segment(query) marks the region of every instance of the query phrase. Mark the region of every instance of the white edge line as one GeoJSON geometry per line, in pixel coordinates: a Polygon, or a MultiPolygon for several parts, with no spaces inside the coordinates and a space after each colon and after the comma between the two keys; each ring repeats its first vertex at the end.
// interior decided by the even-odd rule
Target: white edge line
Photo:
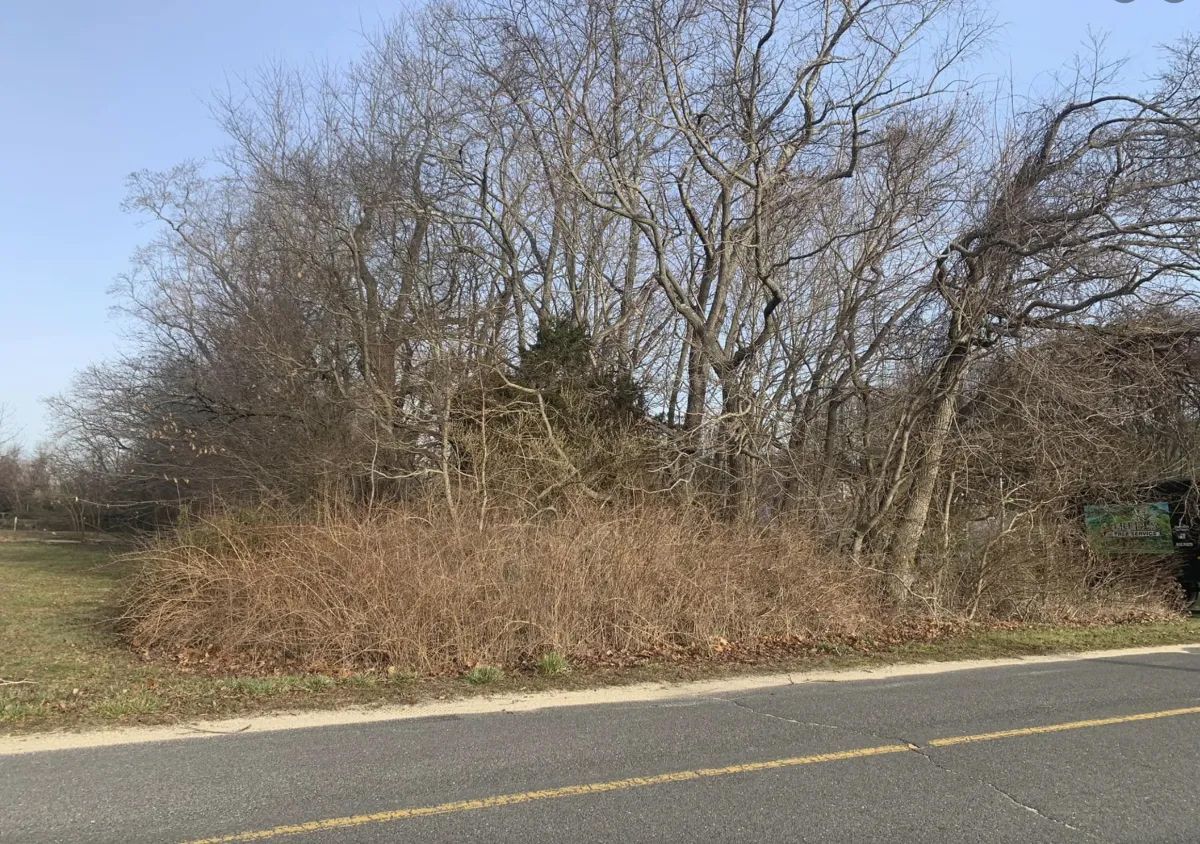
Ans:
{"type": "Polygon", "coordinates": [[[868,668],[754,675],[708,680],[671,683],[650,682],[572,691],[549,691],[507,696],[500,695],[369,708],[353,708],[284,713],[171,725],[74,732],[57,732],[0,737],[0,758],[41,752],[85,749],[179,740],[251,735],[299,729],[379,723],[443,716],[530,712],[543,709],[625,703],[641,703],[710,696],[809,683],[834,683],[932,675],[984,668],[1028,665],[1157,654],[1184,653],[1185,649],[1200,647],[1198,643],[1019,657],[890,665],[868,668]]]}

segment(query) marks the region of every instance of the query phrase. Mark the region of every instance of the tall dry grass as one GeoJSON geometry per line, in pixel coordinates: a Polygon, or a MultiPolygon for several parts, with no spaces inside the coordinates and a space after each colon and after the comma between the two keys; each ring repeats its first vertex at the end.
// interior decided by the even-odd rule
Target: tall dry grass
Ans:
{"type": "MultiPolygon", "coordinates": [[[[798,527],[733,524],[681,507],[636,506],[615,513],[595,504],[546,519],[488,517],[430,507],[391,509],[366,516],[332,512],[288,520],[270,512],[187,519],[133,556],[140,564],[128,596],[124,629],[135,647],[172,652],[208,652],[233,661],[306,668],[390,666],[423,673],[459,672],[475,664],[523,665],[552,650],[576,660],[618,661],[631,657],[761,654],[831,642],[907,637],[914,621],[886,604],[879,571],[821,549],[798,527]]],[[[1166,612],[1170,590],[1154,577],[1104,579],[1060,548],[1059,557],[1025,542],[1014,547],[990,546],[990,557],[939,567],[918,585],[928,600],[914,602],[924,619],[1021,622],[1113,620],[1166,612]]]]}
{"type": "Polygon", "coordinates": [[[136,647],[206,649],[301,665],[390,665],[426,672],[456,671],[479,661],[513,666],[550,650],[585,659],[687,650],[781,638],[817,639],[866,633],[878,624],[880,606],[872,575],[825,557],[801,533],[729,526],[695,512],[645,507],[614,514],[595,506],[543,521],[455,518],[440,510],[395,509],[365,517],[327,515],[317,520],[295,521],[227,516],[188,521],[135,555],[140,565],[127,601],[126,630],[136,647]]]}
{"type": "Polygon", "coordinates": [[[1054,519],[1027,518],[1001,531],[996,524],[965,537],[939,558],[932,554],[933,563],[922,584],[944,609],[970,619],[993,620],[1023,623],[1098,624],[1153,617],[1167,618],[1182,608],[1182,594],[1170,561],[1157,556],[1102,558],[1090,553],[1081,526],[1054,519]]]}

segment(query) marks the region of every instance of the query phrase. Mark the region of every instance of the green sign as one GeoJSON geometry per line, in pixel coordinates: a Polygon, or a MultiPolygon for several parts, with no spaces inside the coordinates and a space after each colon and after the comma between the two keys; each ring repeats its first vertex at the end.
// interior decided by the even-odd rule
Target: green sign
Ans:
{"type": "Polygon", "coordinates": [[[1084,510],[1085,529],[1090,543],[1098,553],[1111,554],[1169,554],[1174,552],[1169,504],[1164,501],[1145,504],[1109,505],[1085,505],[1084,510]]]}

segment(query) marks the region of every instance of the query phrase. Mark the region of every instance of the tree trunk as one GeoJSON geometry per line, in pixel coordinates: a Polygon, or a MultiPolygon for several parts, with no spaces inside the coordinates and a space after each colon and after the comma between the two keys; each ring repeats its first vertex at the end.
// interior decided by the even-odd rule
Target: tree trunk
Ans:
{"type": "Polygon", "coordinates": [[[833,465],[837,449],[838,423],[839,412],[842,403],[842,399],[832,399],[827,406],[825,432],[821,464],[818,470],[818,477],[816,485],[816,495],[819,500],[825,495],[830,477],[833,471],[833,465]]]}
{"type": "Polygon", "coordinates": [[[707,393],[707,361],[700,344],[692,331],[689,331],[689,346],[687,354],[688,393],[684,426],[685,430],[694,431],[703,423],[707,393]]]}
{"type": "Polygon", "coordinates": [[[723,465],[727,479],[725,502],[725,511],[736,518],[746,518],[751,515],[752,491],[749,462],[746,452],[746,401],[734,375],[721,381],[723,418],[721,422],[720,439],[723,465]]]}
{"type": "Polygon", "coordinates": [[[889,553],[893,576],[892,595],[898,604],[907,603],[911,596],[918,548],[924,532],[940,472],[942,459],[953,422],[961,385],[968,366],[968,346],[964,343],[956,343],[942,360],[934,400],[927,417],[925,447],[913,468],[903,508],[891,541],[889,553]]]}

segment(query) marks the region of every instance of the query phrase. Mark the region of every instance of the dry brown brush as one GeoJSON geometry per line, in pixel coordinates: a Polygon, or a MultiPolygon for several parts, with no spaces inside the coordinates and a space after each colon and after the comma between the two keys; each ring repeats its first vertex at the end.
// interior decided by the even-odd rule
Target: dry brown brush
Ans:
{"type": "Polygon", "coordinates": [[[141,648],[208,649],[301,665],[389,665],[426,672],[456,671],[480,662],[515,665],[551,649],[582,659],[677,651],[773,637],[809,638],[866,631],[875,625],[878,610],[868,578],[822,558],[800,535],[727,527],[656,507],[613,513],[597,508],[582,508],[547,521],[453,518],[439,510],[392,510],[367,518],[326,518],[318,522],[257,522],[225,517],[191,523],[136,555],[143,565],[130,594],[126,620],[132,641],[141,648]]]}
{"type": "MultiPolygon", "coordinates": [[[[807,651],[827,645],[925,637],[962,626],[965,614],[947,609],[904,620],[887,604],[879,575],[868,565],[851,565],[822,551],[798,528],[732,524],[676,507],[643,506],[616,512],[592,503],[546,519],[452,516],[442,508],[391,509],[366,517],[328,514],[318,519],[230,516],[191,520],[134,555],[141,565],[129,595],[124,622],[128,637],[137,649],[219,664],[328,670],[341,668],[394,669],[436,674],[455,673],[482,663],[519,667],[552,650],[582,664],[709,658],[757,659],[807,651]]],[[[974,603],[980,617],[1049,620],[1057,613],[1071,621],[1100,604],[1094,588],[1062,576],[1042,583],[1038,601],[1005,600],[1006,580],[997,578],[974,603]]],[[[1144,613],[1162,607],[1161,593],[1124,591],[1121,606],[1144,613]]],[[[1012,581],[1027,599],[1032,592],[1030,576],[1012,581]]]]}

